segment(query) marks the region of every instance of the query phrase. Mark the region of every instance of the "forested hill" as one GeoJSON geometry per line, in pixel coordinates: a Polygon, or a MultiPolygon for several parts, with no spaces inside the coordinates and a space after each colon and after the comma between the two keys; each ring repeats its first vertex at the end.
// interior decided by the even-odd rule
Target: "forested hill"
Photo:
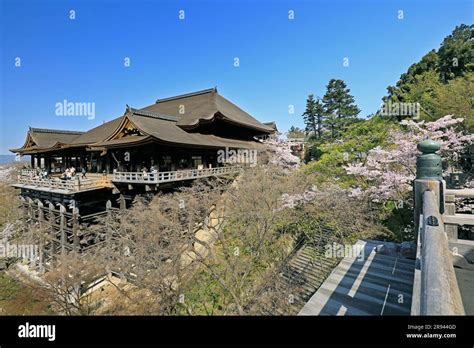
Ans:
{"type": "Polygon", "coordinates": [[[426,54],[420,61],[410,66],[406,73],[402,74],[398,82],[393,86],[388,86],[388,96],[384,97],[384,102],[416,102],[421,104],[421,117],[426,120],[435,120],[448,114],[452,114],[457,117],[463,117],[470,132],[474,132],[474,25],[461,24],[454,29],[452,33],[443,40],[438,50],[434,49],[426,54]]]}

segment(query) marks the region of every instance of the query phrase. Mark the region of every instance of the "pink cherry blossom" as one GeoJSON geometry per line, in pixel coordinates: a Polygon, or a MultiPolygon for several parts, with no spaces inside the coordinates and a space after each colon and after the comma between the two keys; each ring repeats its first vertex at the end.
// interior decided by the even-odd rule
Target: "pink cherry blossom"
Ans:
{"type": "Polygon", "coordinates": [[[282,139],[275,138],[271,138],[264,142],[267,146],[268,151],[270,156],[269,161],[270,164],[275,165],[281,167],[285,169],[296,169],[300,167],[301,163],[301,159],[297,156],[292,153],[291,146],[295,144],[282,139]]]}
{"type": "Polygon", "coordinates": [[[419,152],[416,145],[421,141],[428,138],[437,141],[442,146],[438,154],[449,163],[454,163],[459,153],[464,149],[466,145],[474,142],[474,134],[462,134],[456,129],[457,125],[463,122],[463,118],[453,118],[451,114],[432,122],[406,120],[401,122],[402,129],[390,131],[388,142],[393,145],[386,148],[376,147],[370,150],[364,163],[354,163],[345,167],[347,174],[359,176],[366,181],[367,187],[354,187],[351,191],[351,196],[356,197],[367,195],[375,202],[381,202],[386,200],[403,198],[412,188],[412,183],[416,174],[416,157],[419,152]]]}

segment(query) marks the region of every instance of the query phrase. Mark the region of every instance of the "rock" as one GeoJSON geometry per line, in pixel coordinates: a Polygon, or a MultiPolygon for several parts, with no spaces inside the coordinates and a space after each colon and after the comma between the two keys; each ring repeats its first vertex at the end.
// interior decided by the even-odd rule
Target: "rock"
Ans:
{"type": "Polygon", "coordinates": [[[8,265],[7,264],[6,260],[5,259],[1,259],[0,262],[0,271],[2,270],[6,270],[8,265]]]}
{"type": "Polygon", "coordinates": [[[196,255],[193,251],[186,251],[188,252],[184,252],[181,256],[180,263],[180,267],[183,268],[187,267],[189,265],[195,260],[197,256],[196,255]]]}
{"type": "Polygon", "coordinates": [[[377,244],[376,251],[376,252],[381,254],[383,255],[396,256],[398,253],[398,246],[396,243],[390,242],[386,242],[386,243],[378,245],[377,244]]]}
{"type": "Polygon", "coordinates": [[[400,252],[403,257],[411,259],[415,259],[416,257],[417,246],[415,242],[413,241],[405,241],[400,244],[400,252]]]}

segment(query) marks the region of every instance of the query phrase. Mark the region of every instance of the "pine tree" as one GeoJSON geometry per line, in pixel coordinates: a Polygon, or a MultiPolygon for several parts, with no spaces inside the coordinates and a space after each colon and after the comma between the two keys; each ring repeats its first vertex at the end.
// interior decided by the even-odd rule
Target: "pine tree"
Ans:
{"type": "Polygon", "coordinates": [[[321,139],[322,135],[323,121],[324,116],[326,113],[324,106],[320,99],[318,98],[316,102],[314,112],[315,110],[316,124],[316,128],[318,139],[321,139]]]}
{"type": "Polygon", "coordinates": [[[307,99],[306,103],[306,107],[305,111],[302,116],[303,116],[304,121],[305,125],[305,130],[306,132],[312,134],[310,133],[316,134],[317,127],[316,114],[315,112],[316,102],[313,94],[310,94],[307,99]]]}
{"type": "Polygon", "coordinates": [[[307,99],[306,104],[306,109],[302,116],[304,120],[305,126],[305,131],[308,133],[321,138],[324,109],[320,99],[315,100],[313,94],[310,94],[307,99]]]}
{"type": "Polygon", "coordinates": [[[349,94],[350,91],[346,84],[341,80],[331,79],[328,84],[326,93],[322,99],[325,112],[324,119],[324,124],[329,130],[331,134],[331,138],[335,139],[351,122],[355,120],[360,111],[360,110],[355,103],[353,96],[349,94]]]}

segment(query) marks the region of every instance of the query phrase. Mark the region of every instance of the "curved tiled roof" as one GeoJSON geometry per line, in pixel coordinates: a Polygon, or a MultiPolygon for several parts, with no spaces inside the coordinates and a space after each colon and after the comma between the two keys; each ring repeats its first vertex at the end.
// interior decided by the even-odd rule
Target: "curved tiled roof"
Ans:
{"type": "Polygon", "coordinates": [[[206,134],[194,133],[189,133],[185,130],[198,126],[201,120],[211,121],[215,118],[223,119],[233,124],[252,129],[261,134],[273,133],[273,129],[261,123],[244,111],[217,93],[215,88],[158,100],[155,104],[141,109],[133,109],[128,106],[124,115],[113,119],[86,132],[82,132],[31,128],[23,147],[10,150],[19,153],[49,151],[61,148],[111,146],[140,141],[155,140],[174,144],[203,146],[210,147],[252,147],[257,146],[253,141],[235,140],[206,134]],[[126,119],[130,121],[149,138],[128,137],[120,140],[114,138],[126,119]]]}
{"type": "Polygon", "coordinates": [[[121,116],[104,123],[103,124],[91,129],[75,139],[69,144],[72,146],[78,146],[87,145],[102,141],[106,138],[112,133],[113,133],[120,124],[124,116],[121,116]]]}
{"type": "Polygon", "coordinates": [[[41,148],[47,148],[53,146],[57,143],[65,144],[69,143],[85,132],[62,130],[49,129],[35,128],[30,128],[29,133],[36,145],[41,148]]]}
{"type": "Polygon", "coordinates": [[[275,121],[272,121],[268,122],[263,122],[263,124],[273,129],[274,131],[278,132],[278,129],[275,121]]]}
{"type": "Polygon", "coordinates": [[[165,114],[178,117],[178,125],[183,128],[192,128],[198,125],[201,120],[211,120],[218,115],[234,124],[238,124],[244,127],[251,128],[264,133],[272,133],[273,129],[261,123],[246,112],[217,93],[217,88],[205,90],[164,99],[158,99],[155,104],[146,107],[141,110],[165,114]]]}
{"type": "Polygon", "coordinates": [[[137,135],[116,139],[111,135],[111,139],[91,145],[91,147],[112,147],[128,143],[130,144],[143,141],[154,140],[171,144],[175,144],[187,146],[196,146],[220,148],[225,147],[231,147],[254,148],[260,146],[258,142],[238,140],[219,137],[212,135],[196,133],[189,133],[177,126],[176,121],[171,118],[149,112],[149,110],[145,115],[141,110],[129,109],[122,120],[123,124],[129,121],[139,130],[142,135],[137,135]]]}
{"type": "Polygon", "coordinates": [[[23,152],[31,150],[34,151],[47,150],[52,149],[64,144],[68,144],[85,133],[80,131],[60,130],[54,129],[32,128],[30,127],[28,131],[26,139],[24,144],[21,148],[13,149],[10,151],[17,152],[23,152]]]}

